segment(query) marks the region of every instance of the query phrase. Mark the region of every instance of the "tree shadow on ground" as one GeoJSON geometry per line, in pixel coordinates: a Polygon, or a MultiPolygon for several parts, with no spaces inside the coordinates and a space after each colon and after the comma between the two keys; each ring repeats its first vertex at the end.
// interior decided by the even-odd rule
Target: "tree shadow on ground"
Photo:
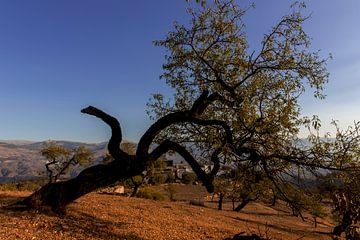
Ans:
{"type": "MultiPolygon", "coordinates": [[[[8,223],[4,222],[1,224],[9,228],[17,228],[17,224],[13,222],[20,222],[20,220],[27,219],[28,223],[40,222],[44,231],[51,232],[55,231],[62,235],[72,236],[76,239],[115,239],[138,240],[144,240],[135,234],[129,232],[127,227],[128,223],[124,222],[106,220],[96,216],[77,211],[71,210],[67,215],[61,216],[48,212],[49,213],[44,212],[40,213],[38,211],[30,210],[23,208],[12,207],[10,206],[23,198],[21,197],[11,196],[4,194],[0,194],[0,219],[10,219],[14,220],[8,223]]],[[[36,227],[32,230],[37,231],[36,227]]]]}
{"type": "Polygon", "coordinates": [[[116,222],[103,219],[94,216],[83,212],[77,211],[63,217],[60,224],[59,228],[64,231],[71,231],[72,233],[84,235],[89,239],[96,237],[102,239],[116,239],[139,240],[143,239],[134,234],[125,234],[117,233],[116,231],[124,229],[126,231],[128,223],[124,222],[116,222]]]}
{"type": "Polygon", "coordinates": [[[284,212],[272,213],[268,213],[253,211],[246,210],[242,210],[241,213],[254,215],[265,216],[291,216],[291,214],[287,212],[283,211],[284,212]]]}
{"type": "MultiPolygon", "coordinates": [[[[289,212],[283,211],[282,211],[278,213],[266,213],[262,212],[250,211],[242,210],[241,213],[257,216],[269,216],[286,217],[295,217],[294,215],[289,212]]],[[[325,223],[323,222],[317,222],[318,226],[322,225],[322,226],[331,228],[334,226],[325,223]]],[[[304,218],[307,222],[308,221],[315,222],[312,220],[313,219],[306,216],[304,216],[304,218]]]]}
{"type": "Polygon", "coordinates": [[[263,226],[266,228],[272,228],[277,230],[294,234],[303,235],[305,236],[311,234],[316,234],[327,235],[331,236],[332,234],[332,232],[319,231],[309,230],[309,229],[305,231],[304,230],[291,228],[284,226],[284,227],[277,225],[265,223],[259,221],[253,220],[237,217],[233,217],[233,219],[244,222],[252,223],[263,226]]]}

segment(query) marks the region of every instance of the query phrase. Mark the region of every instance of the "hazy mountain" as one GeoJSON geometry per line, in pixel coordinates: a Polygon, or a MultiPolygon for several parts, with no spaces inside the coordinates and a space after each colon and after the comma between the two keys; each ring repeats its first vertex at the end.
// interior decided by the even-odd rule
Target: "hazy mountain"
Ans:
{"type": "MultiPolygon", "coordinates": [[[[34,178],[43,176],[46,176],[45,171],[45,167],[46,159],[40,155],[40,151],[46,141],[39,142],[22,140],[0,140],[0,181],[10,181],[18,179],[34,178]]],[[[89,143],[66,141],[55,141],[59,144],[69,149],[73,149],[82,145],[90,149],[94,154],[94,159],[92,164],[96,164],[100,162],[107,151],[107,142],[97,143],[89,143]]],[[[126,149],[133,153],[134,153],[137,145],[133,142],[124,140],[121,147],[126,151],[126,149]]],[[[175,164],[184,161],[179,154],[170,154],[170,153],[165,156],[166,159],[173,160],[175,164]]],[[[298,144],[301,146],[306,147],[310,145],[306,139],[302,139],[298,144]]],[[[77,168],[70,174],[73,176],[77,174],[81,169],[77,168]]]]}
{"type": "MultiPolygon", "coordinates": [[[[37,142],[33,141],[5,140],[0,140],[0,182],[42,177],[46,177],[45,165],[46,159],[41,156],[40,151],[43,147],[46,141],[37,142]]],[[[107,152],[107,142],[97,143],[89,143],[66,141],[56,141],[56,143],[69,149],[73,149],[82,145],[91,150],[94,154],[94,161],[90,164],[96,164],[100,162],[107,152]]],[[[131,141],[123,140],[122,147],[125,151],[129,151],[134,154],[137,144],[131,141]]],[[[176,162],[181,162],[182,158],[177,154],[168,154],[164,157],[175,161],[176,162]]],[[[70,172],[71,176],[76,176],[81,170],[81,168],[75,168],[70,172]]]]}
{"type": "MultiPolygon", "coordinates": [[[[4,141],[0,140],[0,181],[7,181],[15,179],[23,179],[40,177],[44,175],[46,159],[40,155],[40,151],[45,142],[23,141],[4,141]]],[[[82,145],[90,149],[94,154],[94,159],[93,163],[99,162],[106,153],[107,142],[99,143],[88,143],[65,141],[55,141],[59,144],[69,149],[73,149],[82,145]]]]}

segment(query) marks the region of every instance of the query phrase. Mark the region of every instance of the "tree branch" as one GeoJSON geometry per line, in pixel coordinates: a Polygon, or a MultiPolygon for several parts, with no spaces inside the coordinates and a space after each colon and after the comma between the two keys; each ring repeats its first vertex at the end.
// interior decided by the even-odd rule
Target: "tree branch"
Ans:
{"type": "Polygon", "coordinates": [[[183,157],[183,158],[190,166],[205,186],[208,192],[210,192],[210,193],[214,191],[214,187],[212,183],[213,181],[214,176],[210,174],[206,174],[199,164],[194,158],[186,149],[186,148],[175,142],[173,142],[169,140],[166,140],[160,144],[151,154],[151,159],[156,159],[158,158],[169,151],[175,151],[180,155],[183,157]]]}
{"type": "Polygon", "coordinates": [[[120,125],[117,119],[111,116],[97,108],[92,106],[88,106],[88,107],[81,110],[82,113],[88,114],[96,117],[99,118],[107,124],[109,125],[112,131],[112,134],[108,144],[108,148],[109,152],[114,159],[114,160],[123,159],[127,157],[129,157],[129,155],[120,149],[120,144],[122,140],[122,133],[120,125]]]}
{"type": "Polygon", "coordinates": [[[215,93],[209,95],[209,91],[204,91],[195,101],[191,109],[186,111],[179,111],[172,113],[170,113],[159,119],[147,130],[141,138],[139,142],[136,154],[136,158],[140,161],[146,162],[150,160],[149,158],[149,149],[152,142],[159,132],[172,125],[178,123],[193,122],[197,121],[200,123],[204,123],[198,117],[202,114],[211,103],[222,98],[219,94],[215,93]]]}

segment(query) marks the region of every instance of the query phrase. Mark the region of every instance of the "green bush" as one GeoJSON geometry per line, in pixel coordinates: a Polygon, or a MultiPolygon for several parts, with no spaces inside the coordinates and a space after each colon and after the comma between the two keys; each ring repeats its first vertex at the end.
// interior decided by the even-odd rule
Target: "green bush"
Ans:
{"type": "Polygon", "coordinates": [[[197,179],[197,177],[195,173],[193,172],[184,172],[182,175],[181,181],[183,182],[181,183],[188,184],[193,184],[197,179]]]}
{"type": "Polygon", "coordinates": [[[134,186],[130,178],[125,179],[122,183],[123,184],[125,188],[133,188],[134,186]]]}
{"type": "Polygon", "coordinates": [[[150,183],[155,185],[159,185],[165,183],[166,179],[164,175],[165,174],[159,173],[155,173],[150,179],[150,183]]]}
{"type": "Polygon", "coordinates": [[[166,200],[166,196],[161,193],[156,191],[153,189],[149,187],[144,187],[137,192],[136,197],[142,198],[155,200],[157,201],[161,201],[166,200]]]}
{"type": "Polygon", "coordinates": [[[166,182],[169,183],[174,183],[175,181],[175,176],[173,172],[172,171],[167,173],[167,177],[166,182]]]}

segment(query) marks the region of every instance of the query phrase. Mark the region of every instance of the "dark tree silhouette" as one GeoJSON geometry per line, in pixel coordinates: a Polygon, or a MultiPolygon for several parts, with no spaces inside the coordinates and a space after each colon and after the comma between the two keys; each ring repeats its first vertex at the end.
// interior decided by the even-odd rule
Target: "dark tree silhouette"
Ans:
{"type": "Polygon", "coordinates": [[[174,151],[181,155],[184,159],[192,168],[209,192],[213,192],[213,187],[212,183],[215,176],[219,169],[220,164],[217,157],[218,151],[215,151],[211,159],[215,166],[211,172],[207,173],[202,169],[200,165],[186,149],[186,148],[177,143],[167,140],[158,145],[154,150],[150,151],[150,146],[159,132],[168,127],[174,124],[187,122],[204,126],[219,126],[223,128],[226,133],[226,137],[222,140],[231,144],[232,138],[230,130],[224,122],[216,120],[204,120],[200,118],[205,109],[213,102],[220,99],[220,95],[215,93],[211,94],[205,91],[194,103],[191,109],[186,111],[178,111],[167,115],[161,118],[152,125],[145,133],[140,140],[135,155],[128,154],[119,148],[122,138],[122,134],[120,125],[117,119],[104,112],[97,108],[90,106],[80,112],[94,116],[100,119],[110,126],[112,134],[108,144],[108,150],[114,160],[107,164],[102,164],[90,167],[84,170],[75,178],[65,181],[49,183],[22,201],[21,203],[31,208],[50,210],[56,212],[63,212],[67,204],[84,195],[99,188],[110,185],[120,180],[141,174],[146,169],[147,165],[154,161],[169,151],[174,151]]]}
{"type": "Polygon", "coordinates": [[[200,0],[201,7],[189,11],[192,17],[189,27],[176,23],[173,31],[169,32],[166,38],[154,43],[167,49],[167,54],[162,77],[175,92],[173,101],[166,102],[161,94],[156,94],[149,104],[149,108],[155,121],[140,139],[135,154],[128,154],[119,148],[122,141],[121,127],[117,119],[91,105],[81,111],[86,114],[97,117],[111,127],[112,134],[108,144],[109,153],[114,160],[109,163],[90,167],[82,171],[76,178],[66,181],[49,183],[21,202],[29,207],[39,209],[45,208],[57,212],[62,212],[69,203],[82,196],[99,188],[113,184],[117,181],[141,174],[153,162],[169,151],[176,152],[188,163],[209,192],[214,192],[213,180],[221,167],[235,165],[243,172],[248,170],[250,178],[271,181],[270,187],[275,189],[279,198],[291,203],[297,210],[304,207],[291,197],[297,194],[305,195],[291,181],[291,177],[298,179],[311,173],[319,175],[319,169],[334,171],[350,169],[359,167],[358,161],[360,140],[359,122],[356,129],[343,132],[337,129],[335,141],[324,139],[317,133],[310,133],[308,139],[312,146],[300,145],[301,141],[297,136],[302,126],[319,131],[320,123],[318,119],[302,117],[298,99],[308,87],[313,90],[316,98],[324,99],[323,88],[328,79],[326,60],[321,58],[319,52],[310,50],[310,39],[302,28],[302,24],[306,19],[295,5],[292,13],[283,17],[268,34],[265,34],[258,52],[249,49],[242,17],[246,12],[239,7],[234,0],[214,0],[211,5],[200,0]],[[211,169],[203,170],[199,161],[212,165],[211,169]],[[157,144],[153,150],[149,147],[157,144]]]}

